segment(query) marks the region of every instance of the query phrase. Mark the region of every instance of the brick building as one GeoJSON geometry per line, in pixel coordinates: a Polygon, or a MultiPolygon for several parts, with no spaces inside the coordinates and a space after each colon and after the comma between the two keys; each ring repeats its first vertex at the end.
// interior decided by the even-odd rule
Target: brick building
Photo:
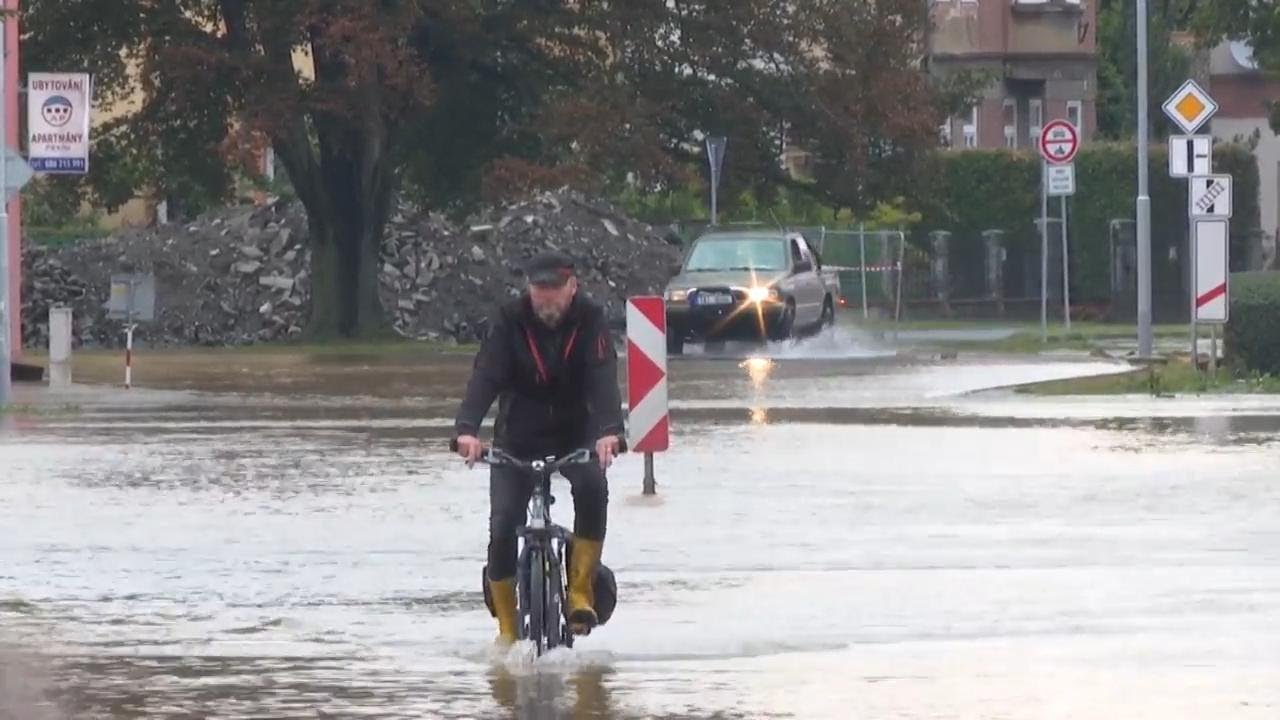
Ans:
{"type": "Polygon", "coordinates": [[[930,72],[943,75],[960,70],[985,72],[995,77],[971,111],[944,124],[941,131],[944,144],[959,148],[1033,148],[1043,123],[1053,119],[1067,119],[1080,128],[1083,139],[1091,137],[1096,128],[1096,6],[1088,0],[931,0],[931,15],[934,26],[928,41],[930,72]]]}

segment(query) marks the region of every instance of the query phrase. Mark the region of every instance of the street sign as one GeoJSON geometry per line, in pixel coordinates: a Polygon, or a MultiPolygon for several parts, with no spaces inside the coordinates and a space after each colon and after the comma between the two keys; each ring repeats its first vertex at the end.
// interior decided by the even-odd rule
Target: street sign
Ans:
{"type": "Polygon", "coordinates": [[[19,153],[11,148],[6,147],[4,155],[5,169],[4,177],[5,181],[4,191],[6,200],[12,200],[19,192],[32,178],[34,173],[31,167],[19,153]]]}
{"type": "Polygon", "coordinates": [[[1167,99],[1162,108],[1167,116],[1187,134],[1193,133],[1216,113],[1220,106],[1193,80],[1189,79],[1167,99]]]}
{"type": "Polygon", "coordinates": [[[1169,138],[1169,175],[1174,178],[1186,178],[1195,175],[1209,175],[1212,171],[1212,137],[1204,135],[1195,136],[1187,135],[1174,135],[1169,138]]]}
{"type": "Polygon", "coordinates": [[[1047,169],[1047,189],[1049,197],[1064,197],[1074,195],[1075,191],[1074,163],[1063,165],[1049,165],[1047,169]]]}
{"type": "Polygon", "coordinates": [[[1079,134],[1075,126],[1064,120],[1059,119],[1047,123],[1042,130],[1039,142],[1040,153],[1047,163],[1060,164],[1070,163],[1074,158],[1079,148],[1079,134]]]}
{"type": "Polygon", "coordinates": [[[1194,176],[1189,179],[1189,216],[1194,219],[1209,218],[1230,219],[1232,212],[1232,175],[1205,175],[1203,176],[1194,176]]]}
{"type": "Polygon", "coordinates": [[[1229,222],[1224,219],[1198,219],[1193,222],[1193,241],[1195,245],[1194,287],[1193,307],[1194,313],[1194,322],[1202,324],[1226,324],[1229,316],[1229,222]]]}
{"type": "Polygon", "coordinates": [[[108,318],[123,320],[130,323],[141,321],[154,321],[156,290],[155,292],[155,276],[151,274],[126,274],[110,276],[110,297],[104,305],[108,312],[108,318]]]}
{"type": "Polygon", "coordinates": [[[92,82],[89,73],[56,73],[34,72],[28,74],[27,92],[28,116],[28,151],[32,167],[39,172],[62,174],[84,174],[88,172],[90,151],[90,131],[92,111],[92,82]]]}

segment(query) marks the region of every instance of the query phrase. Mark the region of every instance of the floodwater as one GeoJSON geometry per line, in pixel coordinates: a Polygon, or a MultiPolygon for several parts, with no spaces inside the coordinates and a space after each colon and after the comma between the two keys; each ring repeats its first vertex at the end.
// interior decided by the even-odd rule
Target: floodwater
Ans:
{"type": "MultiPolygon", "coordinates": [[[[540,660],[491,654],[494,627],[479,593],[487,510],[486,478],[443,452],[467,358],[430,359],[390,367],[338,361],[274,368],[271,383],[238,366],[206,377],[204,390],[169,378],[164,390],[78,386],[59,395],[22,387],[26,401],[80,410],[0,418],[0,718],[945,718],[950,719],[1277,718],[1280,708],[1280,403],[1254,398],[1199,400],[1025,398],[982,388],[1124,369],[1107,363],[910,359],[859,346],[846,352],[781,349],[754,356],[691,357],[671,363],[674,448],[657,458],[658,498],[641,498],[641,457],[626,456],[613,468],[607,562],[619,576],[620,602],[612,621],[575,647],[540,660]]],[[[562,483],[555,517],[570,525],[573,511],[562,483]]]]}

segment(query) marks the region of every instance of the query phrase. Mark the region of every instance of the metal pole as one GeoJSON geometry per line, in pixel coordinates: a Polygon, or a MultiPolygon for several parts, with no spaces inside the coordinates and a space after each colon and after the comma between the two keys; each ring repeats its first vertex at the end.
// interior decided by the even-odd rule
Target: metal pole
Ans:
{"type": "Polygon", "coordinates": [[[1067,198],[1062,195],[1061,201],[1062,235],[1062,255],[1063,289],[1064,319],[1066,329],[1071,330],[1069,282],[1069,253],[1067,207],[1067,198]]]}
{"type": "Polygon", "coordinates": [[[130,389],[132,384],[132,358],[133,336],[136,325],[129,324],[126,329],[125,384],[125,389],[130,389]]]}
{"type": "Polygon", "coordinates": [[[9,227],[7,181],[7,155],[8,147],[7,128],[7,49],[6,45],[7,23],[0,21],[0,193],[5,194],[0,200],[0,408],[11,403],[11,366],[14,349],[10,347],[13,308],[9,307],[10,294],[9,281],[9,257],[10,253],[8,231],[9,227]]]}
{"type": "Polygon", "coordinates": [[[1139,357],[1151,357],[1153,352],[1152,303],[1152,279],[1151,216],[1149,186],[1148,56],[1148,0],[1137,0],[1137,135],[1138,157],[1138,195],[1136,203],[1137,219],[1137,256],[1138,292],[1137,305],[1139,357]]]}
{"type": "Polygon", "coordinates": [[[1216,381],[1217,367],[1218,346],[1217,337],[1217,325],[1211,325],[1211,349],[1209,361],[1210,377],[1216,381]]]}
{"type": "Polygon", "coordinates": [[[644,460],[643,495],[649,496],[656,495],[656,480],[654,470],[654,457],[653,453],[644,453],[644,460]]]}
{"type": "Polygon", "coordinates": [[[134,278],[130,277],[128,281],[128,293],[126,316],[126,353],[125,357],[126,361],[125,372],[125,388],[130,390],[132,383],[132,360],[133,336],[136,325],[133,320],[134,308],[134,293],[135,289],[134,278]]]}
{"type": "Polygon", "coordinates": [[[717,190],[714,170],[712,176],[713,178],[711,192],[711,224],[713,227],[718,225],[717,196],[717,190]]]}
{"type": "Polygon", "coordinates": [[[861,285],[862,307],[864,320],[869,318],[867,283],[865,228],[865,224],[860,224],[859,232],[861,263],[861,285]]]}
{"type": "Polygon", "coordinates": [[[1049,271],[1048,254],[1048,235],[1047,214],[1048,210],[1047,189],[1047,182],[1048,164],[1046,160],[1042,165],[1041,190],[1041,317],[1042,342],[1048,342],[1047,316],[1048,294],[1047,280],[1049,271]]]}
{"type": "Polygon", "coordinates": [[[1198,326],[1193,318],[1191,325],[1191,361],[1192,367],[1198,371],[1199,366],[1198,361],[1198,326]]]}

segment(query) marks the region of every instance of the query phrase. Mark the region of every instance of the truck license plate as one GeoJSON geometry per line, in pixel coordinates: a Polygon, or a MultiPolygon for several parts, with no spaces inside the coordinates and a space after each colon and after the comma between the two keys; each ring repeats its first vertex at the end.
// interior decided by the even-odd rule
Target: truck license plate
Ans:
{"type": "Polygon", "coordinates": [[[697,296],[698,304],[703,305],[727,305],[732,304],[732,295],[725,293],[699,293],[697,296]]]}

